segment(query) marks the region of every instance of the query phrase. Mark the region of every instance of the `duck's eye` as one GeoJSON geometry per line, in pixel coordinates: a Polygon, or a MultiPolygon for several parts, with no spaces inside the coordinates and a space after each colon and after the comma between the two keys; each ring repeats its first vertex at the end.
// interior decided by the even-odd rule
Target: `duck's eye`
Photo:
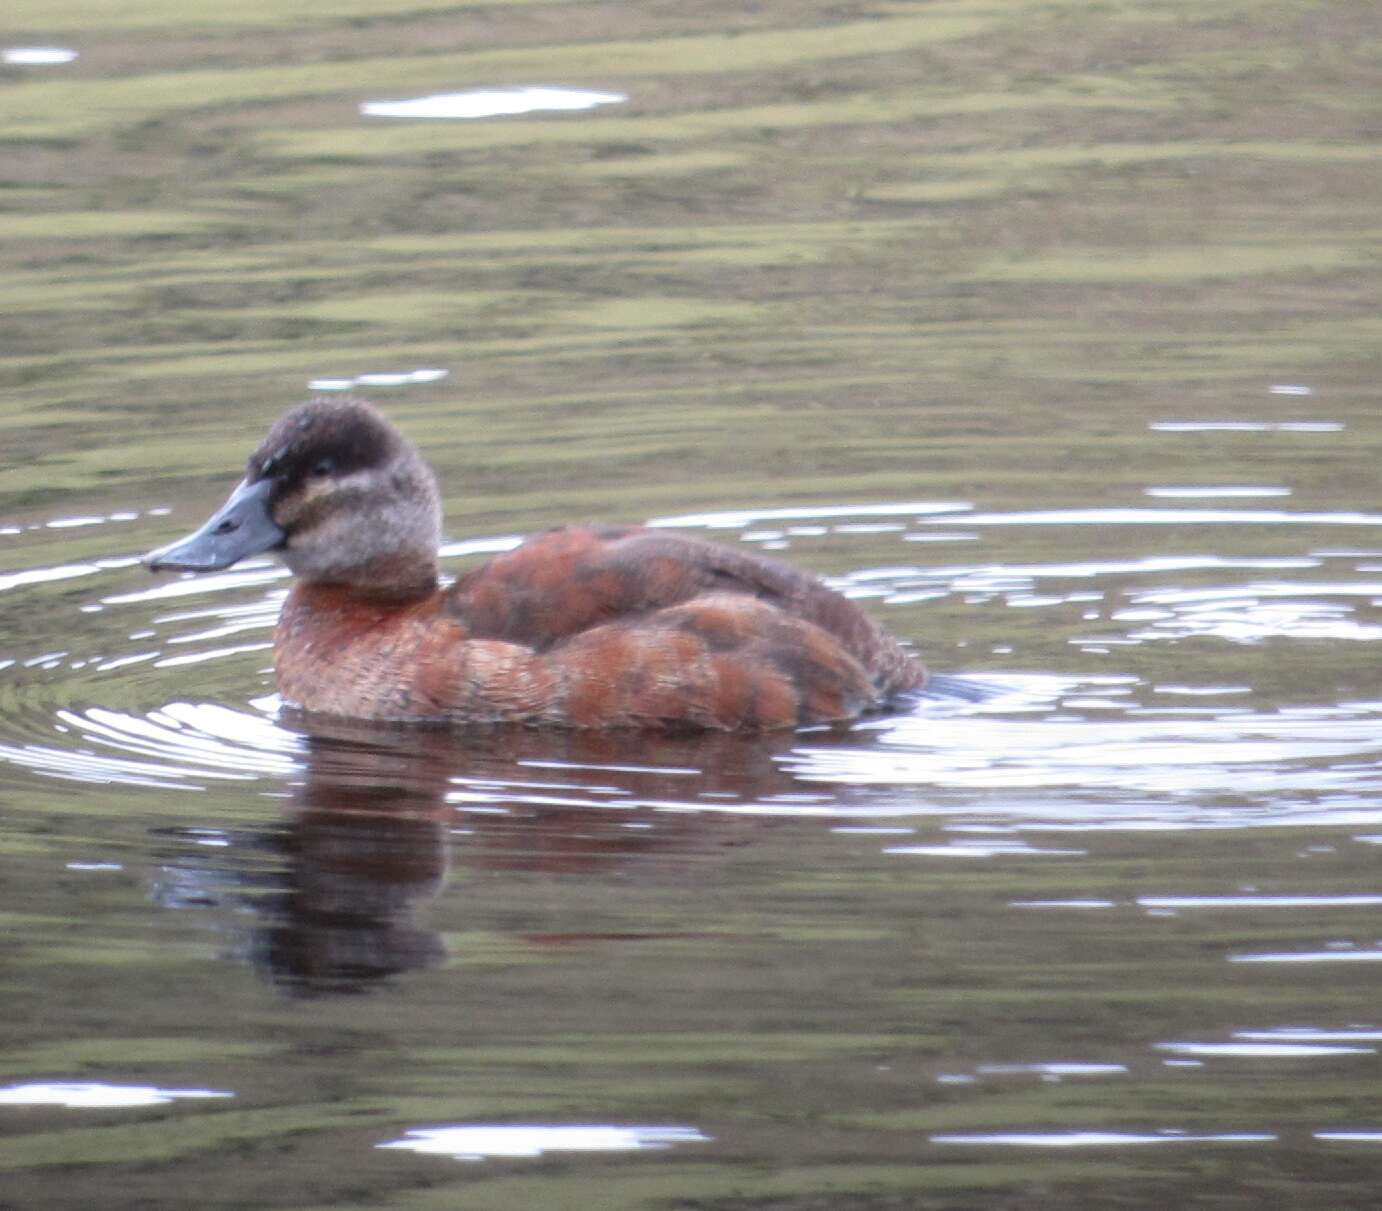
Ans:
{"type": "Polygon", "coordinates": [[[324,457],[316,462],[312,467],[310,474],[315,477],[323,477],[331,475],[336,469],[335,460],[329,457],[324,457]]]}

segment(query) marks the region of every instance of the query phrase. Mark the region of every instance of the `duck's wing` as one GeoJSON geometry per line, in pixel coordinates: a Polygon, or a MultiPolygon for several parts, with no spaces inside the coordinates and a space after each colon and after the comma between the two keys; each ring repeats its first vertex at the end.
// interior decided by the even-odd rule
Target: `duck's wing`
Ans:
{"type": "MultiPolygon", "coordinates": [[[[865,671],[880,696],[917,688],[925,678],[923,667],[856,604],[790,564],[680,534],[640,527],[558,529],[541,534],[461,578],[447,595],[447,610],[474,638],[499,639],[543,651],[610,623],[647,624],[656,613],[712,596],[721,604],[706,616],[722,620],[725,601],[736,596],[751,600],[826,632],[865,671]]],[[[761,626],[767,616],[757,611],[753,615],[761,626]]]]}
{"type": "Polygon", "coordinates": [[[554,674],[559,690],[554,700],[560,722],[582,728],[621,726],[662,729],[764,730],[851,719],[882,704],[869,672],[833,637],[815,625],[744,593],[710,593],[627,620],[619,620],[590,628],[557,643],[536,659],[554,674]]]}

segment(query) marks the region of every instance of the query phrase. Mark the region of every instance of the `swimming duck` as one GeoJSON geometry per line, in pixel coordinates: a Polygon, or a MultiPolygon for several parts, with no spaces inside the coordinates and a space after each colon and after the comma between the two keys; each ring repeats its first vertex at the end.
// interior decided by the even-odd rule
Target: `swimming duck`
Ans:
{"type": "Polygon", "coordinates": [[[437,574],[442,515],[436,478],[415,447],[370,404],[349,396],[313,399],[282,416],[248,460],[246,475],[219,510],[195,533],[144,556],[152,570],[215,571],[262,552],[274,552],[296,577],[278,619],[274,642],[275,681],[285,703],[309,714],[393,722],[683,730],[760,730],[842,720],[887,708],[925,683],[925,668],[853,602],[791,565],[679,534],[637,526],[562,527],[539,534],[442,588],[437,574]]]}

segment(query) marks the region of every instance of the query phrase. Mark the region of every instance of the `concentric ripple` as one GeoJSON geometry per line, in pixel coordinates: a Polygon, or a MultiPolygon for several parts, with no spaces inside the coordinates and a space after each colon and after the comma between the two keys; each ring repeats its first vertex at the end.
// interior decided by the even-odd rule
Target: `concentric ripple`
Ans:
{"type": "MultiPolygon", "coordinates": [[[[1148,678],[1131,673],[1036,675],[998,671],[951,681],[905,714],[864,722],[847,735],[806,733],[768,745],[762,768],[727,787],[706,778],[709,756],[649,762],[637,747],[592,762],[527,751],[527,773],[488,766],[455,769],[451,803],[467,811],[593,805],[704,812],[890,819],[900,816],[986,822],[998,828],[1131,829],[1382,824],[1382,699],[1265,707],[1256,700],[1252,665],[1233,676],[1148,678]]],[[[855,564],[831,580],[904,633],[934,629],[929,612],[955,602],[947,626],[984,608],[1010,611],[1014,633],[1030,617],[1060,614],[1078,653],[1160,647],[1192,640],[1250,647],[1268,641],[1360,641],[1382,637],[1382,586],[1376,549],[1313,542],[1310,527],[1376,526],[1379,515],[1159,507],[980,513],[963,501],[917,501],[723,510],[654,519],[652,525],[704,530],[810,563],[815,551],[856,552],[855,564]],[[1081,557],[1088,532],[1174,524],[1204,546],[1081,557]],[[994,532],[1043,534],[1064,526],[1063,558],[1043,538],[1038,558],[919,561],[917,554],[952,551],[955,537],[981,552],[994,532]],[[1248,524],[1270,527],[1284,539],[1272,553],[1229,555],[1214,550],[1212,539],[1248,524]]],[[[149,579],[127,553],[73,560],[45,541],[49,564],[0,574],[0,592],[41,603],[56,586],[90,580],[93,592],[20,651],[0,653],[0,759],[44,777],[188,790],[225,782],[278,783],[301,768],[307,743],[296,727],[278,723],[268,668],[273,626],[285,589],[283,568],[262,560],[210,576],[149,579]]],[[[111,532],[113,546],[138,510],[15,528],[11,534],[111,532]]],[[[448,566],[511,548],[521,540],[507,535],[453,542],[441,552],[448,566]]],[[[993,836],[941,848],[958,856],[1054,850],[993,836]]],[[[1175,495],[1227,493],[1208,486],[1176,489],[1175,495]]]]}

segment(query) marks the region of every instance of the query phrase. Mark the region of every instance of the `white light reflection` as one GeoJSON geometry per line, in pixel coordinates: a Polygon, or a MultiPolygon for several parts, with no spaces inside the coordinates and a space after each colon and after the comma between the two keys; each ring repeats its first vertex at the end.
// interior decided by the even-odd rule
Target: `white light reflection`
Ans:
{"type": "Polygon", "coordinates": [[[360,105],[360,111],[364,116],[412,119],[475,119],[497,116],[517,115],[538,111],[577,111],[628,101],[627,94],[554,87],[530,87],[478,90],[456,93],[438,94],[405,101],[369,102],[360,105]]]}
{"type": "Polygon", "coordinates": [[[980,1065],[975,1071],[981,1075],[1013,1075],[1036,1074],[1048,1077],[1096,1077],[1127,1074],[1129,1070],[1127,1066],[1117,1063],[1064,1062],[1044,1062],[1040,1063],[992,1064],[980,1065]]]}
{"type": "Polygon", "coordinates": [[[808,735],[778,760],[802,782],[899,789],[897,800],[873,799],[874,815],[940,818],[973,813],[963,791],[1005,792],[1000,802],[987,795],[984,819],[1013,827],[1126,830],[1376,824],[1382,821],[1382,704],[1362,704],[1270,712],[1145,711],[1131,706],[1122,717],[1069,718],[1050,715],[1053,705],[1092,683],[1050,678],[986,677],[988,681],[1013,688],[1011,693],[980,703],[923,703],[910,714],[863,723],[855,730],[877,741],[871,745],[830,745],[808,735]],[[1110,810],[1109,793],[1123,793],[1116,810],[1110,810]]]}
{"type": "Polygon", "coordinates": [[[1316,1042],[1324,1043],[1337,1042],[1347,1043],[1356,1042],[1382,1042],[1382,1028],[1350,1028],[1334,1030],[1305,1027],[1284,1027],[1279,1029],[1253,1031],[1245,1030],[1232,1032],[1235,1038],[1259,1041],[1316,1042]]]}
{"type": "Polygon", "coordinates": [[[1169,695],[1215,697],[1252,693],[1252,687],[1240,685],[1157,685],[1152,687],[1154,693],[1169,695]]]}
{"type": "Polygon", "coordinates": [[[734,510],[680,515],[651,519],[646,524],[653,527],[676,527],[722,529],[740,529],[759,522],[794,520],[815,520],[842,517],[898,516],[928,517],[943,514],[968,512],[974,507],[968,503],[912,502],[908,503],[842,506],[809,506],[734,510]]]}
{"type": "Polygon", "coordinates": [[[1048,1133],[941,1134],[929,1136],[930,1142],[937,1144],[1022,1146],[1027,1147],[1072,1147],[1212,1143],[1252,1143],[1275,1142],[1276,1134],[1258,1133],[1237,1133],[1196,1135],[1170,1131],[1149,1133],[1084,1131],[1048,1133]]]}
{"type": "Polygon", "coordinates": [[[204,782],[251,781],[267,776],[279,777],[294,770],[303,741],[295,734],[277,726],[272,719],[211,703],[172,702],[143,716],[96,707],[81,712],[64,709],[54,712],[58,723],[91,748],[61,749],[35,744],[18,745],[0,744],[0,760],[66,780],[162,788],[201,789],[204,782]]]}
{"type": "Polygon", "coordinates": [[[1149,487],[1143,490],[1146,496],[1158,498],[1240,498],[1277,497],[1291,496],[1292,492],[1291,488],[1278,486],[1242,486],[1177,486],[1149,487]]]}
{"type": "Polygon", "coordinates": [[[154,662],[154,667],[163,668],[197,664],[230,656],[254,652],[271,650],[273,646],[272,642],[265,642],[235,645],[198,652],[185,655],[164,657],[154,662]]]}
{"type": "Polygon", "coordinates": [[[98,662],[95,666],[97,672],[109,672],[127,666],[146,662],[157,658],[162,653],[158,650],[136,653],[126,656],[98,662]]]}
{"type": "Polygon", "coordinates": [[[1326,421],[1297,421],[1275,422],[1249,421],[1165,421],[1148,424],[1150,430],[1160,432],[1282,432],[1305,433],[1332,433],[1342,431],[1345,427],[1342,422],[1326,421]]]}
{"type": "Polygon", "coordinates": [[[51,47],[14,47],[4,49],[0,54],[0,60],[6,64],[18,66],[42,66],[67,64],[78,59],[78,51],[69,48],[51,47]]]}
{"type": "Polygon", "coordinates": [[[168,1104],[179,1099],[220,1099],[236,1096],[231,1091],[196,1089],[163,1089],[147,1086],[78,1082],[66,1083],[33,1083],[0,1088],[0,1105],[27,1106],[57,1106],[76,1109],[135,1108],[168,1104]]]}
{"type": "Polygon", "coordinates": [[[835,834],[871,836],[908,835],[915,833],[915,829],[908,827],[896,827],[864,825],[860,826],[833,826],[830,831],[835,834]]]}
{"type": "MultiPolygon", "coordinates": [[[[150,588],[104,597],[100,600],[103,606],[133,604],[242,589],[267,584],[290,575],[288,569],[270,564],[266,561],[248,561],[233,571],[211,574],[186,574],[179,578],[157,584],[150,588]]],[[[279,594],[276,601],[286,594],[279,594]]]]}
{"type": "Polygon", "coordinates": [[[1129,593],[1134,608],[1113,614],[1114,620],[1146,622],[1146,626],[1129,634],[1136,641],[1178,639],[1194,636],[1211,636],[1229,641],[1254,643],[1269,638],[1371,640],[1382,637],[1382,625],[1362,622],[1355,615],[1355,604],[1330,598],[1365,598],[1372,602],[1382,591],[1382,581],[1348,582],[1252,582],[1236,585],[1189,589],[1158,589],[1129,593]]]}
{"type": "Polygon", "coordinates": [[[1004,856],[1084,856],[1088,851],[1081,849],[1040,849],[1018,842],[1003,844],[978,844],[962,843],[951,845],[896,846],[885,848],[883,852],[889,855],[976,858],[988,858],[1004,856]]]}
{"type": "Polygon", "coordinates": [[[937,518],[935,524],[959,524],[977,526],[1042,525],[1237,525],[1241,524],[1375,526],[1382,524],[1382,515],[1357,512],[1306,512],[1294,513],[1278,510],[1104,508],[1085,509],[1041,510],[1006,513],[969,514],[962,518],[937,518]]]}
{"type": "Polygon", "coordinates": [[[1155,1044],[1156,1049],[1180,1056],[1227,1058],[1316,1058],[1356,1054],[1377,1054],[1375,1047],[1295,1042],[1252,1042],[1219,1044],[1171,1042],[1155,1044]]]}
{"type": "Polygon", "coordinates": [[[93,574],[103,569],[94,564],[73,564],[54,567],[29,569],[24,571],[0,575],[0,592],[24,586],[68,579],[93,574]]]}
{"type": "Polygon", "coordinates": [[[357,386],[382,387],[394,387],[435,382],[450,375],[450,370],[435,368],[423,368],[404,372],[365,373],[352,377],[311,379],[308,383],[309,389],[319,391],[345,391],[357,386]]]}
{"type": "MultiPolygon", "coordinates": [[[[925,600],[949,593],[968,595],[969,600],[980,601],[984,595],[1003,595],[1008,606],[1026,606],[1105,601],[1105,592],[1089,590],[1037,593],[1042,579],[1092,579],[1123,575],[1155,575],[1168,572],[1210,569],[1311,569],[1321,566],[1318,557],[1262,557],[1235,559],[1212,556],[1171,556],[1124,560],[1082,561],[1041,564],[987,564],[864,568],[829,579],[830,584],[851,598],[873,597],[895,604],[925,600]]],[[[1160,608],[1142,613],[1148,618],[1174,618],[1173,612],[1160,608]]],[[[1114,617],[1132,621],[1133,611],[1122,610],[1114,617]]]]}
{"type": "Polygon", "coordinates": [[[1307,908],[1368,907],[1382,905],[1382,895],[1357,894],[1353,895],[1319,895],[1313,896],[1265,895],[1213,896],[1139,896],[1135,902],[1142,907],[1163,909],[1212,908],[1307,908]]]}
{"type": "Polygon", "coordinates": [[[407,1130],[405,1138],[375,1145],[382,1149],[398,1149],[468,1161],[479,1161],[491,1158],[535,1158],[550,1152],[618,1152],[663,1149],[679,1144],[710,1142],[711,1138],[693,1127],[585,1124],[473,1124],[407,1130]]]}
{"type": "Polygon", "coordinates": [[[1228,956],[1228,961],[1242,963],[1335,963],[1382,962],[1382,949],[1370,950],[1334,950],[1291,952],[1273,952],[1236,954],[1228,956]]]}
{"type": "Polygon", "coordinates": [[[492,538],[465,540],[442,544],[438,552],[440,558],[451,558],[479,554],[501,553],[514,549],[524,541],[524,536],[505,536],[492,538]]]}

